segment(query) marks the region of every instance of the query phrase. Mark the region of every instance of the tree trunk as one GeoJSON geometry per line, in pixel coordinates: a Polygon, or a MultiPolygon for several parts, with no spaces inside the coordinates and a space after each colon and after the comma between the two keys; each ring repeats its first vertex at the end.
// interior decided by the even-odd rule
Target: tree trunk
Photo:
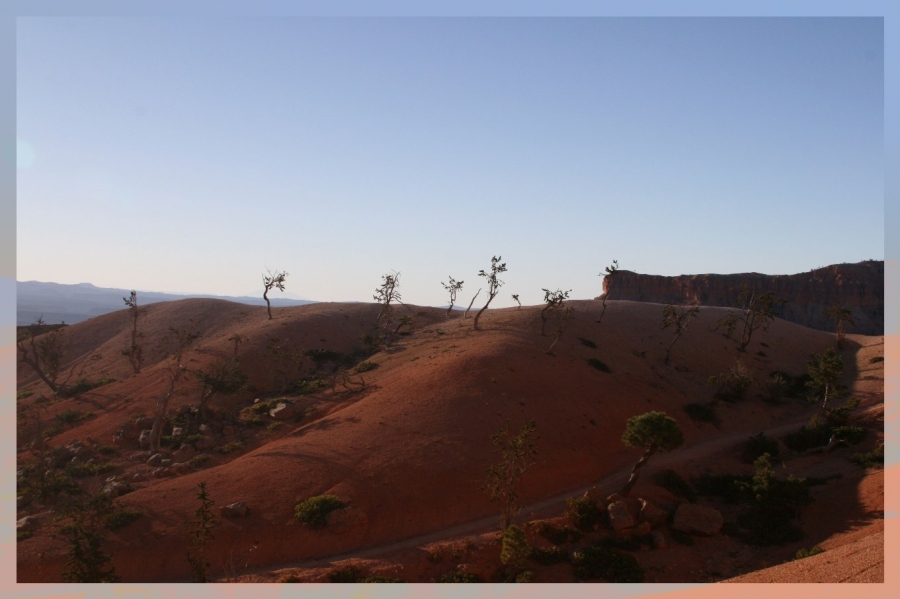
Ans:
{"type": "MultiPolygon", "coordinates": [[[[550,306],[545,306],[541,311],[540,315],[542,322],[541,332],[541,336],[545,336],[545,327],[547,319],[546,313],[550,308],[550,306]]],[[[552,350],[552,344],[551,347],[552,350]]]]}
{"type": "Polygon", "coordinates": [[[266,301],[268,318],[270,321],[272,318],[271,311],[270,302],[267,296],[268,290],[269,289],[266,289],[263,296],[265,301],[266,301]]]}
{"type": "Polygon", "coordinates": [[[491,302],[494,298],[496,294],[496,291],[494,294],[490,294],[487,302],[483,308],[477,313],[474,319],[474,330],[478,330],[478,321],[481,315],[488,307],[491,302]]]}
{"type": "Polygon", "coordinates": [[[670,353],[672,348],[680,335],[680,333],[678,333],[670,344],[667,349],[665,360],[664,364],[668,365],[670,361],[670,353]]]}
{"type": "Polygon", "coordinates": [[[597,321],[594,321],[598,324],[602,324],[602,318],[605,312],[606,308],[606,294],[605,294],[602,301],[602,308],[601,313],[597,321]]]}
{"type": "Polygon", "coordinates": [[[479,289],[473,297],[469,305],[464,314],[464,318],[467,318],[468,313],[473,305],[475,300],[480,293],[481,289],[479,289]]]}
{"type": "Polygon", "coordinates": [[[640,469],[644,466],[651,456],[655,453],[657,449],[656,445],[651,445],[645,452],[639,461],[637,462],[632,471],[629,479],[623,488],[617,493],[623,497],[627,497],[637,481],[640,469]]]}

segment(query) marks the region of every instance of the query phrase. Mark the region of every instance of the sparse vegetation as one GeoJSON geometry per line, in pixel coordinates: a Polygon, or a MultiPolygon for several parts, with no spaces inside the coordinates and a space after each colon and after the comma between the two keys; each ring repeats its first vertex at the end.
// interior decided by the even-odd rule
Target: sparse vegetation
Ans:
{"type": "Polygon", "coordinates": [[[728,373],[723,373],[710,377],[708,381],[708,385],[719,385],[714,397],[730,402],[735,402],[744,399],[750,387],[758,383],[750,371],[739,358],[730,369],[728,373]]]}
{"type": "Polygon", "coordinates": [[[874,450],[853,454],[852,461],[866,468],[883,468],[884,462],[884,444],[880,443],[874,450]]]}
{"type": "Polygon", "coordinates": [[[527,570],[527,561],[533,549],[528,545],[524,531],[519,526],[510,524],[503,532],[501,539],[501,550],[500,559],[505,568],[507,580],[514,580],[518,582],[523,582],[523,576],[529,578],[530,573],[526,574],[527,570]]]}
{"type": "Polygon", "coordinates": [[[617,260],[613,260],[612,265],[605,267],[605,275],[601,272],[598,276],[604,277],[604,286],[606,290],[602,295],[602,306],[600,315],[595,323],[601,324],[603,316],[607,307],[606,301],[614,279],[614,276],[618,269],[618,265],[617,260]]]}
{"type": "Polygon", "coordinates": [[[738,346],[739,351],[744,351],[751,340],[753,332],[760,328],[767,333],[769,324],[774,321],[777,309],[784,304],[784,300],[775,297],[774,293],[770,291],[760,295],[745,282],[741,286],[736,304],[739,311],[731,311],[717,323],[716,328],[723,327],[726,332],[726,336],[730,337],[736,327],[741,324],[741,334],[738,346]]]}
{"type": "Polygon", "coordinates": [[[564,292],[561,290],[551,291],[547,289],[542,289],[544,292],[544,300],[545,304],[540,313],[542,323],[541,330],[541,336],[546,336],[545,329],[548,318],[548,314],[561,309],[565,301],[569,296],[570,290],[564,292]]]}
{"type": "Polygon", "coordinates": [[[201,421],[208,420],[209,404],[215,395],[224,395],[233,396],[245,388],[249,378],[248,374],[241,370],[239,366],[239,360],[235,355],[228,359],[215,362],[206,370],[196,370],[192,373],[200,383],[201,389],[199,407],[199,417],[201,421]]]}
{"type": "Polygon", "coordinates": [[[376,324],[380,324],[384,332],[382,336],[385,343],[389,344],[391,340],[390,336],[393,329],[393,302],[399,302],[401,298],[400,292],[398,291],[400,272],[392,272],[382,276],[382,284],[377,288],[373,297],[382,307],[376,319],[376,324]]]}
{"type": "Polygon", "coordinates": [[[285,288],[285,281],[288,274],[287,272],[281,272],[277,271],[273,273],[267,268],[267,274],[263,274],[262,277],[264,285],[264,291],[263,298],[266,302],[268,319],[271,321],[272,317],[270,301],[267,294],[273,289],[277,289],[283,292],[285,288]]]}
{"type": "Polygon", "coordinates": [[[143,345],[144,337],[143,332],[139,331],[138,326],[139,316],[146,311],[139,308],[136,291],[132,290],[129,298],[122,298],[129,310],[132,326],[129,346],[121,351],[122,355],[126,356],[132,368],[134,374],[138,374],[142,368],[143,360],[143,345]]]}
{"type": "Polygon", "coordinates": [[[502,256],[494,256],[491,260],[491,265],[490,274],[483,270],[479,271],[478,276],[485,277],[488,285],[488,299],[485,305],[476,315],[474,319],[473,326],[474,330],[478,330],[478,322],[481,315],[488,307],[491,302],[497,295],[500,287],[504,284],[498,277],[499,274],[507,271],[506,264],[500,262],[502,256]]]}
{"type": "Polygon", "coordinates": [[[537,462],[534,456],[538,453],[535,443],[537,438],[535,420],[530,420],[524,424],[521,430],[515,435],[511,432],[507,421],[505,428],[496,431],[491,438],[495,453],[499,453],[502,458],[500,462],[485,469],[486,479],[482,489],[492,501],[498,501],[501,506],[500,520],[501,530],[506,530],[512,522],[513,517],[519,510],[517,487],[525,471],[537,462]]]}
{"type": "Polygon", "coordinates": [[[796,552],[794,560],[798,560],[802,559],[823,553],[825,550],[817,546],[808,549],[802,548],[796,552]]]}
{"type": "Polygon", "coordinates": [[[792,477],[783,480],[777,479],[767,453],[754,462],[755,472],[751,482],[740,485],[744,492],[750,499],[750,507],[739,516],[738,524],[749,532],[743,538],[749,543],[760,546],[778,545],[799,540],[803,535],[802,531],[794,525],[793,521],[799,513],[799,508],[812,501],[805,480],[792,477]]]}
{"type": "Polygon", "coordinates": [[[568,526],[561,526],[545,521],[543,521],[538,524],[537,532],[540,536],[546,539],[555,545],[559,545],[576,542],[582,538],[582,534],[577,530],[568,526]]]}
{"type": "Polygon", "coordinates": [[[571,497],[567,499],[567,508],[564,514],[575,527],[579,530],[587,532],[594,530],[603,520],[603,514],[597,506],[597,504],[586,495],[576,497],[571,497]]]}
{"type": "Polygon", "coordinates": [[[845,325],[855,326],[855,322],[852,317],[852,311],[840,304],[835,304],[825,312],[823,322],[834,321],[838,349],[842,349],[845,345],[845,334],[844,329],[845,325]]]}
{"type": "Polygon", "coordinates": [[[517,302],[518,306],[518,309],[521,309],[522,306],[518,294],[512,294],[511,296],[513,300],[517,302]]]}
{"type": "Polygon", "coordinates": [[[70,502],[63,510],[63,516],[70,521],[58,527],[57,533],[68,545],[67,560],[61,577],[64,582],[75,583],[108,583],[120,581],[113,567],[108,565],[111,560],[110,556],[101,549],[104,541],[102,526],[113,508],[111,499],[107,494],[99,493],[83,499],[70,502]]]}
{"type": "Polygon", "coordinates": [[[138,510],[117,506],[115,509],[105,516],[104,522],[107,529],[114,531],[123,528],[138,519],[142,516],[142,512],[138,510]]]}
{"type": "Polygon", "coordinates": [[[192,582],[203,583],[209,582],[208,577],[208,569],[210,565],[206,560],[206,545],[212,537],[212,531],[216,524],[217,519],[213,511],[215,503],[210,497],[206,489],[206,483],[201,481],[198,485],[199,490],[197,495],[200,505],[195,512],[193,517],[188,525],[187,532],[191,549],[189,549],[186,556],[191,572],[192,582]]]}
{"type": "Polygon", "coordinates": [[[683,442],[683,434],[675,420],[669,417],[664,412],[653,411],[633,417],[628,420],[622,440],[628,446],[644,448],[644,453],[640,460],[636,463],[626,484],[618,493],[624,497],[628,495],[637,481],[640,470],[654,453],[658,451],[668,451],[679,447],[683,442]]]}
{"type": "Polygon", "coordinates": [[[671,304],[667,304],[663,310],[663,319],[661,327],[663,331],[671,326],[674,330],[674,336],[672,341],[667,348],[664,363],[669,365],[671,350],[675,343],[678,339],[688,327],[692,318],[696,318],[699,314],[700,309],[696,306],[690,307],[683,305],[679,306],[677,310],[675,306],[671,304]]]}
{"type": "Polygon", "coordinates": [[[359,364],[354,368],[355,372],[359,373],[363,373],[368,372],[375,369],[379,367],[378,363],[370,361],[366,361],[359,364]]]}
{"type": "Polygon", "coordinates": [[[193,343],[200,337],[200,332],[193,327],[193,321],[191,321],[192,328],[170,327],[166,340],[174,340],[175,348],[168,360],[166,366],[166,375],[168,379],[168,384],[165,392],[156,402],[155,418],[150,435],[150,451],[158,451],[161,447],[160,441],[169,400],[174,394],[178,383],[187,370],[184,361],[185,354],[193,343]]]}
{"type": "Polygon", "coordinates": [[[839,382],[843,371],[843,364],[841,356],[837,355],[834,349],[829,348],[821,356],[814,354],[808,363],[808,372],[810,379],[806,386],[811,390],[810,399],[814,401],[822,399],[822,410],[826,408],[829,399],[840,399],[847,396],[846,387],[839,382]]]}
{"type": "Polygon", "coordinates": [[[453,277],[449,277],[449,283],[445,283],[441,282],[441,285],[449,292],[450,300],[446,315],[449,318],[456,300],[458,292],[462,289],[464,281],[456,281],[453,277]]]}
{"type": "Polygon", "coordinates": [[[320,495],[309,498],[298,504],[295,508],[295,517],[301,522],[312,528],[322,528],[326,526],[326,522],[327,516],[330,512],[347,507],[345,503],[333,495],[320,495]]]}

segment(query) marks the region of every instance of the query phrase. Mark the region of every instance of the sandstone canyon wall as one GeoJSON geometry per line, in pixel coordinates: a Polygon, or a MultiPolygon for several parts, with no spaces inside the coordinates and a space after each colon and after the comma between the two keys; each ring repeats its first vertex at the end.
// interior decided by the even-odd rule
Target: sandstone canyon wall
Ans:
{"type": "Polygon", "coordinates": [[[789,275],[767,275],[756,273],[666,276],[646,275],[624,270],[603,279],[603,290],[608,299],[650,302],[731,307],[735,305],[741,284],[745,282],[753,289],[762,293],[773,291],[777,297],[788,300],[778,313],[781,318],[815,329],[833,331],[835,323],[823,321],[824,312],[831,306],[839,303],[850,309],[856,326],[845,327],[845,332],[872,335],[884,335],[884,261],[865,261],[853,264],[836,264],[804,273],[789,275]]]}

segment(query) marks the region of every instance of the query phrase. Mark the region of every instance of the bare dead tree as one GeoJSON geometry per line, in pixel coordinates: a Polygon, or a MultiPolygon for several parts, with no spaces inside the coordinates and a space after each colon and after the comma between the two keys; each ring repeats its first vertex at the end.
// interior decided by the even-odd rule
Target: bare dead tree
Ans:
{"type": "Polygon", "coordinates": [[[745,282],[741,286],[741,290],[737,301],[738,312],[731,311],[717,323],[716,328],[723,327],[726,331],[726,336],[730,336],[738,324],[743,325],[738,350],[743,352],[749,343],[754,331],[760,328],[767,333],[769,324],[774,321],[776,309],[785,303],[785,300],[775,297],[774,292],[770,291],[760,295],[745,282]]]}
{"type": "Polygon", "coordinates": [[[473,305],[475,300],[480,293],[481,289],[480,287],[479,289],[473,297],[471,301],[464,314],[464,318],[467,318],[468,313],[473,305]]]}
{"type": "Polygon", "coordinates": [[[461,290],[464,282],[455,280],[451,277],[449,277],[449,283],[445,283],[441,282],[441,285],[450,293],[450,303],[447,310],[447,317],[449,318],[457,297],[457,293],[461,290]]]}
{"type": "Polygon", "coordinates": [[[500,287],[503,283],[498,277],[499,274],[507,271],[506,264],[500,262],[503,256],[494,256],[491,260],[491,269],[489,274],[482,269],[477,276],[483,276],[487,280],[488,286],[488,300],[483,308],[476,314],[473,324],[474,330],[478,330],[478,322],[481,315],[488,307],[491,302],[497,295],[500,287]]]}
{"type": "Polygon", "coordinates": [[[273,273],[267,269],[267,274],[262,275],[264,286],[264,292],[263,297],[267,305],[268,320],[272,320],[270,301],[268,297],[268,292],[274,288],[276,288],[283,292],[285,288],[285,280],[288,275],[288,272],[277,272],[273,273]]]}
{"type": "Polygon", "coordinates": [[[384,329],[384,339],[386,343],[390,343],[391,333],[393,322],[393,302],[400,302],[401,296],[398,289],[400,273],[395,271],[382,276],[382,284],[376,289],[376,293],[372,297],[383,306],[376,319],[376,324],[380,324],[384,329]]]}
{"type": "Polygon", "coordinates": [[[512,294],[511,296],[513,300],[517,302],[518,306],[518,309],[521,309],[522,306],[518,294],[512,294]]]}
{"type": "Polygon", "coordinates": [[[138,326],[139,316],[145,311],[139,308],[136,291],[132,290],[129,298],[122,298],[130,312],[132,326],[130,343],[129,347],[121,351],[122,355],[126,356],[133,370],[134,374],[138,374],[141,369],[143,361],[143,347],[144,337],[143,333],[139,331],[138,326]]]}

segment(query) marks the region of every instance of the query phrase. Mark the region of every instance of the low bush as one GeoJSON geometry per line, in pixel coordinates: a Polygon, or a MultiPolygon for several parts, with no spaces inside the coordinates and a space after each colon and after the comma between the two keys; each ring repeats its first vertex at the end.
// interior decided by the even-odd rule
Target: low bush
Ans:
{"type": "Polygon", "coordinates": [[[244,447],[244,442],[237,440],[232,441],[217,449],[220,453],[225,454],[240,450],[244,447]]]}
{"type": "Polygon", "coordinates": [[[762,431],[756,435],[752,436],[745,442],[742,452],[742,459],[747,463],[752,463],[758,458],[765,453],[769,454],[773,457],[777,457],[780,453],[779,445],[777,440],[767,437],[762,431]]]}
{"type": "Polygon", "coordinates": [[[582,535],[578,530],[568,526],[559,526],[549,522],[541,522],[537,528],[537,533],[542,537],[554,544],[559,545],[576,542],[581,539],[582,535]]]}
{"type": "Polygon", "coordinates": [[[675,495],[684,498],[690,502],[694,502],[697,496],[694,490],[679,474],[672,470],[668,469],[657,472],[653,477],[654,482],[659,486],[669,491],[675,495]]]}
{"type": "Polygon", "coordinates": [[[612,583],[642,583],[644,576],[643,569],[633,556],[609,548],[592,546],[576,551],[573,556],[573,562],[576,577],[581,580],[602,580],[612,583]]]}
{"type": "Polygon", "coordinates": [[[55,416],[54,418],[58,421],[64,424],[71,424],[89,418],[94,414],[91,412],[82,412],[70,409],[66,409],[55,416]]]}
{"type": "Polygon", "coordinates": [[[715,424],[718,423],[718,417],[713,404],[711,403],[702,403],[697,402],[684,405],[682,409],[694,422],[702,422],[715,424]]]}
{"type": "Polygon", "coordinates": [[[356,583],[360,581],[362,574],[358,568],[351,566],[348,566],[330,571],[328,575],[330,582],[335,583],[356,583]]]}
{"type": "Polygon", "coordinates": [[[460,572],[459,570],[454,570],[441,576],[439,580],[440,583],[480,583],[483,581],[477,575],[473,574],[460,572]]]}
{"type": "Polygon", "coordinates": [[[817,546],[815,546],[809,549],[802,548],[796,552],[794,560],[798,560],[802,559],[823,553],[825,550],[817,546]]]}
{"type": "Polygon", "coordinates": [[[333,495],[322,495],[312,497],[300,503],[295,506],[295,517],[301,522],[313,528],[323,528],[326,524],[326,518],[329,513],[338,509],[346,508],[346,504],[333,495]]]}
{"type": "Polygon", "coordinates": [[[851,458],[852,461],[866,468],[883,468],[884,460],[884,445],[883,443],[869,452],[857,453],[851,458]]]}
{"type": "Polygon", "coordinates": [[[853,445],[859,444],[866,437],[866,429],[859,426],[840,426],[832,428],[832,435],[838,440],[844,441],[853,445]]]}
{"type": "Polygon", "coordinates": [[[539,564],[547,566],[561,563],[569,562],[569,555],[567,551],[557,546],[546,548],[532,548],[529,559],[539,564]]]}
{"type": "Polygon", "coordinates": [[[354,370],[358,373],[363,373],[368,372],[377,368],[381,365],[375,362],[370,361],[366,361],[357,365],[354,370]]]}
{"type": "Polygon", "coordinates": [[[78,478],[83,477],[94,476],[104,474],[115,470],[115,465],[108,463],[82,462],[66,465],[66,473],[70,476],[78,478]]]}
{"type": "Polygon", "coordinates": [[[120,508],[106,515],[104,521],[106,528],[110,530],[118,530],[130,524],[141,517],[143,513],[138,510],[126,508],[120,508]]]}
{"type": "Polygon", "coordinates": [[[603,516],[596,503],[587,496],[585,495],[578,497],[571,497],[567,499],[567,508],[565,515],[569,520],[577,529],[585,532],[594,530],[594,527],[601,523],[603,516]]]}
{"type": "Polygon", "coordinates": [[[66,389],[64,396],[71,397],[98,388],[116,381],[114,378],[105,378],[93,381],[83,378],[78,380],[75,386],[66,389]]]}
{"type": "Polygon", "coordinates": [[[590,366],[602,372],[611,373],[610,369],[605,363],[600,360],[596,358],[591,358],[586,361],[590,366]]]}

